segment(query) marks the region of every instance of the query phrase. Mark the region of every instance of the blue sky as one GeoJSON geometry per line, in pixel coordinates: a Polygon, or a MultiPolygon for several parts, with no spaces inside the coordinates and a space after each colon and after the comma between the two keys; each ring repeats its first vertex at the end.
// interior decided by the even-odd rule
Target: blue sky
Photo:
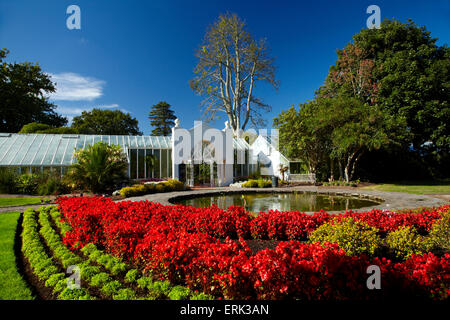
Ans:
{"type": "MultiPolygon", "coordinates": [[[[138,119],[140,128],[147,135],[152,130],[147,117],[151,106],[164,99],[172,105],[183,126],[191,128],[193,121],[201,117],[199,105],[201,100],[189,87],[188,81],[193,78],[193,69],[197,63],[194,53],[202,41],[206,28],[222,13],[228,12],[237,13],[246,23],[251,34],[256,38],[265,37],[271,47],[277,68],[276,77],[280,84],[278,92],[264,85],[258,85],[257,94],[272,106],[272,112],[265,115],[270,127],[273,118],[282,110],[313,98],[314,92],[324,81],[330,65],[336,61],[336,49],[344,47],[355,33],[366,27],[366,8],[373,3],[381,8],[381,18],[396,18],[403,22],[410,18],[418,25],[425,25],[433,37],[439,38],[438,45],[448,44],[450,35],[450,0],[418,1],[364,1],[282,1],[246,0],[212,1],[169,1],[53,0],[38,1],[32,0],[0,0],[0,47],[5,47],[11,51],[7,60],[19,62],[27,61],[38,62],[44,71],[52,75],[57,84],[57,93],[51,97],[59,111],[70,118],[94,107],[125,110],[138,119]],[[68,30],[66,26],[66,8],[73,3],[81,8],[81,30],[68,30]]],[[[221,128],[226,119],[222,118],[212,125],[221,128]]]]}

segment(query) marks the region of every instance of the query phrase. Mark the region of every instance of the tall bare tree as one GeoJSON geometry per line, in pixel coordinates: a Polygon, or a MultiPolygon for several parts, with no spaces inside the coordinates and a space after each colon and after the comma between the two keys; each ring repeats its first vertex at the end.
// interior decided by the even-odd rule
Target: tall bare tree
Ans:
{"type": "Polygon", "coordinates": [[[240,130],[244,130],[249,123],[256,127],[265,124],[262,114],[270,111],[271,107],[254,95],[257,81],[261,80],[268,83],[277,89],[279,84],[275,79],[274,59],[268,56],[269,50],[264,38],[257,41],[246,31],[245,24],[236,14],[221,15],[208,29],[202,44],[195,54],[199,61],[194,70],[195,78],[189,82],[191,87],[197,94],[205,97],[202,103],[206,120],[212,120],[217,118],[217,112],[225,112],[235,135],[239,135],[240,130]]]}

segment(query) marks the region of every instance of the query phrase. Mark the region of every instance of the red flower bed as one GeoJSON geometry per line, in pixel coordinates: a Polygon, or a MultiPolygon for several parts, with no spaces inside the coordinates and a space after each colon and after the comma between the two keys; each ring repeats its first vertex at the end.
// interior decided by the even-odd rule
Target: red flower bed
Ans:
{"type": "Polygon", "coordinates": [[[305,240],[310,232],[315,230],[321,225],[329,221],[333,217],[323,211],[317,212],[312,215],[297,211],[287,212],[282,212],[275,210],[270,210],[266,213],[262,212],[255,218],[251,222],[251,231],[254,238],[281,240],[305,240]]]}
{"type": "Polygon", "coordinates": [[[437,257],[430,253],[422,256],[415,255],[403,263],[393,263],[389,260],[376,258],[372,260],[363,255],[355,257],[348,256],[334,244],[324,245],[302,243],[298,241],[281,242],[276,248],[263,250],[253,255],[244,240],[251,237],[284,240],[305,239],[308,233],[330,220],[350,216],[364,221],[384,231],[390,231],[404,225],[412,225],[424,232],[430,229],[431,224],[443,214],[450,206],[445,206],[435,210],[416,213],[392,213],[375,210],[365,213],[348,212],[334,217],[323,211],[310,215],[303,213],[270,211],[253,218],[242,208],[233,206],[224,211],[216,207],[202,208],[163,205],[146,201],[132,202],[127,201],[116,203],[106,198],[59,198],[58,202],[64,219],[72,227],[63,240],[72,250],[91,242],[158,277],[176,283],[183,283],[195,290],[199,290],[221,297],[236,299],[360,299],[377,298],[381,291],[383,298],[401,295],[431,296],[437,298],[445,298],[449,293],[449,270],[450,255],[437,257]],[[367,267],[372,264],[380,266],[382,273],[382,290],[367,290],[367,267]]]}

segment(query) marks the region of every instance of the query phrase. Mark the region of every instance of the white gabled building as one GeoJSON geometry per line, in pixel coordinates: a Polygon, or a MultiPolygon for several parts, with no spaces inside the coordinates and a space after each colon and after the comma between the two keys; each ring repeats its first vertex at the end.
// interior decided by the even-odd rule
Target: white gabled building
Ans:
{"type": "MultiPolygon", "coordinates": [[[[253,156],[253,161],[260,163],[260,169],[261,175],[272,176],[278,176],[281,180],[282,175],[280,171],[281,166],[285,167],[289,167],[289,161],[276,147],[277,143],[271,143],[270,136],[265,136],[259,135],[253,143],[252,142],[251,148],[253,156]]],[[[285,179],[289,172],[285,172],[285,179]]]]}

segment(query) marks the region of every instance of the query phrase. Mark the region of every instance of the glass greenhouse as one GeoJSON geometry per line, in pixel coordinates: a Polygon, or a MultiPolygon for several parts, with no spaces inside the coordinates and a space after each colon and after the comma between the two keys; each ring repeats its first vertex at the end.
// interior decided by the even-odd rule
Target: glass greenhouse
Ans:
{"type": "MultiPolygon", "coordinates": [[[[128,174],[131,179],[174,178],[187,182],[191,185],[200,184],[208,184],[221,186],[228,185],[235,180],[242,181],[255,172],[261,170],[261,174],[269,176],[279,174],[278,165],[283,157],[279,152],[275,152],[266,146],[268,141],[259,137],[251,146],[243,139],[238,137],[233,137],[233,145],[234,159],[233,163],[226,163],[225,157],[221,162],[204,161],[200,164],[195,163],[191,160],[173,167],[172,136],[144,136],[110,135],[58,134],[28,134],[0,133],[0,167],[8,167],[17,168],[21,173],[32,172],[55,171],[63,175],[76,160],[74,156],[75,151],[102,141],[110,145],[117,145],[121,147],[127,156],[128,164],[128,174]],[[269,160],[264,168],[259,164],[259,159],[264,154],[269,160]],[[157,161],[150,161],[149,156],[154,156],[157,161]],[[203,179],[195,179],[199,175],[203,179]]],[[[205,126],[202,132],[209,128],[205,126]]]]}
{"type": "Polygon", "coordinates": [[[75,160],[74,155],[75,150],[94,144],[100,141],[106,142],[110,145],[118,145],[122,147],[127,156],[129,164],[128,173],[131,178],[140,179],[170,177],[172,174],[171,137],[159,136],[80,135],[74,134],[70,135],[52,134],[18,134],[0,133],[0,166],[16,167],[22,172],[32,172],[48,170],[60,170],[62,174],[75,160]],[[156,155],[157,161],[154,166],[150,166],[146,160],[148,155],[156,155]]]}

